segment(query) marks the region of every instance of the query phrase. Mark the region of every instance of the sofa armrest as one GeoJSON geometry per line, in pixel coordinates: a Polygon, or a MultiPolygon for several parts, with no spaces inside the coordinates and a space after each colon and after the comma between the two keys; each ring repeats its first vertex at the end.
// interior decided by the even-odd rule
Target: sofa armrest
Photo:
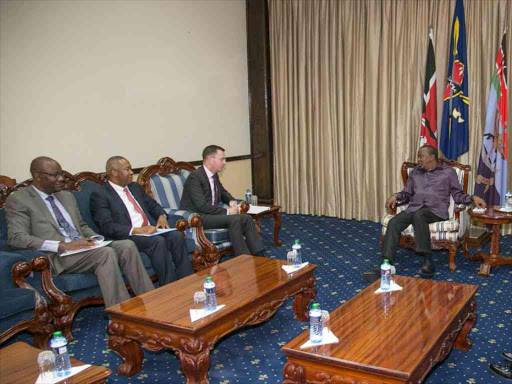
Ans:
{"type": "Polygon", "coordinates": [[[192,266],[196,272],[218,263],[220,256],[219,252],[216,246],[207,239],[203,228],[201,216],[196,213],[189,216],[188,223],[191,228],[195,231],[195,239],[202,249],[202,250],[196,248],[193,255],[192,266]]]}

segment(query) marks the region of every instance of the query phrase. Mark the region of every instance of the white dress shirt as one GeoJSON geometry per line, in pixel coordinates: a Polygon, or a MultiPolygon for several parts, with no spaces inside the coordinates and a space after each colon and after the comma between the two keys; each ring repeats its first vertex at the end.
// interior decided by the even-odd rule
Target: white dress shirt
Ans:
{"type": "MultiPolygon", "coordinates": [[[[137,201],[131,192],[127,187],[122,187],[114,183],[113,184],[110,180],[108,181],[112,187],[117,193],[123,202],[125,206],[128,211],[132,224],[132,229],[129,231],[131,236],[134,228],[141,228],[144,221],[143,217],[140,213],[136,211],[134,205],[130,201],[126,195],[125,188],[128,193],[132,196],[135,201],[137,201]]],[[[140,211],[144,211],[142,209],[139,204],[140,211]]]]}

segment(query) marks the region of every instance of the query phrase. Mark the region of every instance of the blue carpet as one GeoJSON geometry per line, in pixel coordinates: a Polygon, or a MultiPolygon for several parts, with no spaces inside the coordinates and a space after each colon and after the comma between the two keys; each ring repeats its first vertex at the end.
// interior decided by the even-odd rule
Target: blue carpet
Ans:
{"type": "MultiPolygon", "coordinates": [[[[273,220],[262,220],[262,228],[268,257],[286,260],[286,250],[290,248],[294,239],[299,239],[303,246],[303,260],[318,264],[316,274],[318,295],[316,301],[321,302],[322,308],[331,311],[366,287],[360,276],[375,263],[380,251],[379,241],[381,225],[367,221],[359,222],[334,218],[284,214],[280,236],[283,245],[277,249],[273,244],[273,220]]],[[[453,349],[445,361],[435,367],[425,381],[429,384],[445,384],[468,383],[490,384],[507,382],[492,375],[487,369],[488,363],[501,361],[500,355],[503,350],[512,351],[512,336],[511,327],[512,303],[509,296],[512,288],[512,265],[493,269],[490,278],[481,278],[477,274],[480,263],[467,261],[459,250],[456,259],[457,268],[455,274],[448,271],[448,251],[434,252],[434,259],[437,269],[434,279],[452,281],[478,285],[477,300],[478,319],[471,334],[474,344],[469,352],[463,352],[453,349]]],[[[279,350],[282,346],[308,328],[306,323],[297,322],[293,318],[291,299],[267,323],[242,330],[222,339],[212,352],[209,376],[211,384],[255,383],[268,384],[281,383],[285,359],[279,350]]],[[[117,374],[116,369],[121,360],[107,347],[106,322],[103,317],[103,307],[92,307],[80,311],[73,325],[74,340],[69,347],[73,356],[85,362],[109,367],[113,372],[108,383],[185,383],[177,357],[166,351],[155,353],[144,351],[143,371],[129,378],[117,374]]],[[[414,277],[423,260],[411,251],[399,250],[396,273],[414,277]]],[[[501,237],[501,252],[509,256],[512,245],[512,236],[501,237]]],[[[30,337],[23,333],[10,341],[31,341],[30,337]]]]}

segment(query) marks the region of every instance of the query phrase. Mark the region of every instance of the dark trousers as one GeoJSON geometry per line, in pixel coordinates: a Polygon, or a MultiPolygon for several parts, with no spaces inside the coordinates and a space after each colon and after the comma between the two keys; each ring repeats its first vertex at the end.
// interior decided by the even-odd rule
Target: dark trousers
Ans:
{"type": "Polygon", "coordinates": [[[423,254],[431,254],[431,240],[429,224],[444,220],[431,212],[429,208],[421,208],[416,211],[410,213],[405,211],[401,212],[389,221],[383,245],[382,258],[387,258],[392,263],[394,263],[401,233],[405,229],[412,224],[414,230],[415,248],[415,252],[423,254]]]}
{"type": "Polygon", "coordinates": [[[204,229],[225,228],[229,228],[229,235],[234,251],[235,256],[243,254],[249,254],[254,255],[264,250],[264,245],[262,240],[256,231],[256,227],[253,219],[248,215],[234,214],[236,215],[201,215],[204,229]]]}
{"type": "Polygon", "coordinates": [[[189,258],[185,240],[180,231],[174,231],[152,237],[138,236],[131,236],[130,239],[134,241],[139,251],[146,253],[151,260],[152,265],[159,279],[159,285],[162,286],[194,273],[189,258]]]}

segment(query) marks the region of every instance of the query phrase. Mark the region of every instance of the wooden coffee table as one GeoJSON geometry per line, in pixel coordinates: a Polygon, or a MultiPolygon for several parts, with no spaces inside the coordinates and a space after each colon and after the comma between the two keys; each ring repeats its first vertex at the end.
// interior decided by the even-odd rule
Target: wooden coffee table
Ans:
{"type": "MultiPolygon", "coordinates": [[[[17,342],[0,349],[0,383],[5,384],[35,383],[39,375],[39,369],[37,360],[40,350],[22,342],[17,342]]],[[[66,379],[65,382],[69,384],[77,384],[104,383],[112,372],[106,367],[91,365],[90,367],[81,372],[66,379]]],[[[71,357],[71,362],[72,366],[78,366],[86,364],[71,357]]]]}
{"type": "Polygon", "coordinates": [[[279,232],[281,224],[281,218],[280,211],[281,207],[276,205],[272,205],[269,210],[260,213],[254,214],[248,214],[253,218],[255,222],[258,233],[261,235],[260,219],[266,217],[273,217],[274,221],[274,243],[277,247],[281,245],[279,238],[279,232]]]}
{"type": "Polygon", "coordinates": [[[482,260],[483,262],[480,266],[478,274],[479,276],[488,277],[492,267],[503,265],[512,265],[512,257],[504,257],[500,255],[499,247],[500,237],[500,225],[512,222],[512,213],[501,212],[495,209],[495,207],[488,207],[484,213],[475,213],[472,209],[468,210],[472,220],[487,224],[492,225],[492,235],[491,240],[490,253],[486,253],[480,252],[475,254],[470,257],[470,260],[475,261],[482,260]]]}
{"type": "Polygon", "coordinates": [[[290,384],[321,383],[357,383],[374,384],[421,383],[433,366],[447,357],[454,344],[457,349],[469,350],[473,342],[467,337],[477,317],[475,295],[478,286],[406,277],[396,276],[395,280],[404,290],[375,295],[379,282],[375,282],[331,313],[330,322],[332,332],[340,339],[339,343],[304,349],[299,349],[309,338],[308,330],[280,349],[287,358],[287,362],[283,370],[283,383],[290,384]]]}
{"type": "Polygon", "coordinates": [[[118,368],[118,372],[124,375],[133,375],[141,370],[143,355],[142,347],[151,351],[166,349],[175,351],[181,362],[181,368],[189,384],[208,383],[207,375],[210,363],[210,352],[220,338],[245,326],[254,325],[267,321],[289,297],[295,296],[294,305],[295,319],[308,321],[308,306],[316,295],[315,280],[313,275],[316,265],[309,265],[289,276],[281,267],[284,261],[246,255],[242,255],[235,258],[106,309],[113,319],[108,328],[109,338],[109,347],[122,358],[123,362],[118,368]],[[206,275],[211,275],[216,284],[218,305],[226,304],[223,309],[193,323],[190,320],[189,310],[193,305],[194,292],[201,291],[206,275]]]}

